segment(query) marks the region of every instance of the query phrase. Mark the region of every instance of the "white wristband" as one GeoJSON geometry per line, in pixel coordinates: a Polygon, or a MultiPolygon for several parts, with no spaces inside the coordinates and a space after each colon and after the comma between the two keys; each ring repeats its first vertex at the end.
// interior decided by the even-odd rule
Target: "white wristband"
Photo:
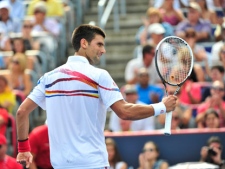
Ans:
{"type": "Polygon", "coordinates": [[[158,116],[158,115],[166,113],[166,107],[163,102],[159,102],[161,103],[151,104],[154,110],[154,116],[158,116]]]}

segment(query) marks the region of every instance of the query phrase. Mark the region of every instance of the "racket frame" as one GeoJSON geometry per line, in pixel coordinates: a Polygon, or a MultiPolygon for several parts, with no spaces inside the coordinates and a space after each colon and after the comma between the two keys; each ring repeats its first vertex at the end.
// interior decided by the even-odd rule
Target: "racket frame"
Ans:
{"type": "MultiPolygon", "coordinates": [[[[159,42],[159,43],[156,48],[155,55],[155,64],[157,72],[164,86],[166,93],[167,97],[168,95],[166,87],[166,84],[168,84],[172,86],[177,86],[177,88],[173,95],[176,95],[185,81],[190,77],[193,67],[194,61],[193,61],[194,59],[192,50],[186,41],[181,38],[180,38],[176,36],[168,36],[164,38],[159,42]],[[157,58],[159,50],[160,47],[163,42],[166,42],[164,41],[170,38],[175,38],[181,40],[187,47],[190,53],[191,57],[191,64],[190,69],[187,76],[186,77],[182,82],[177,84],[173,84],[165,80],[164,79],[161,74],[159,70],[157,62],[157,58]]],[[[172,115],[172,111],[167,113],[166,114],[165,125],[164,130],[164,134],[168,136],[172,135],[171,134],[171,129],[172,115]]]]}

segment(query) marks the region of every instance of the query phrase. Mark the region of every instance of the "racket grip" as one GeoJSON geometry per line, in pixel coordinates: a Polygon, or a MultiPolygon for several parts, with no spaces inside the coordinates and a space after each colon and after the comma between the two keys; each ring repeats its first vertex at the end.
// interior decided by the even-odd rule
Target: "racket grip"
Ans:
{"type": "Polygon", "coordinates": [[[171,130],[172,116],[172,111],[168,113],[166,113],[165,123],[164,132],[165,135],[170,136],[171,134],[171,130]]]}

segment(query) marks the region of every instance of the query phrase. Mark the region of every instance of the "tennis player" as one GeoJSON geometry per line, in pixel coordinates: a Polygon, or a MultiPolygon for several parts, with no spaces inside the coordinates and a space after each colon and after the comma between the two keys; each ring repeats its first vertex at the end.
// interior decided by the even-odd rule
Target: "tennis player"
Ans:
{"type": "Polygon", "coordinates": [[[143,105],[133,104],[125,102],[117,86],[107,71],[97,68],[91,65],[98,63],[101,56],[106,52],[104,44],[105,34],[99,27],[89,25],[81,25],[75,29],[72,35],[72,44],[75,50],[74,56],[70,56],[65,64],[45,74],[40,79],[34,89],[21,105],[18,109],[16,116],[18,143],[18,150],[17,161],[21,163],[25,161],[27,169],[32,161],[32,156],[30,152],[30,147],[28,138],[29,120],[29,114],[38,106],[47,111],[50,148],[50,155],[51,163],[54,169],[105,169],[109,168],[108,158],[104,138],[104,128],[106,116],[106,109],[109,107],[122,119],[136,120],[167,112],[174,110],[176,102],[176,96],[169,96],[164,98],[160,103],[149,105],[143,105]]]}

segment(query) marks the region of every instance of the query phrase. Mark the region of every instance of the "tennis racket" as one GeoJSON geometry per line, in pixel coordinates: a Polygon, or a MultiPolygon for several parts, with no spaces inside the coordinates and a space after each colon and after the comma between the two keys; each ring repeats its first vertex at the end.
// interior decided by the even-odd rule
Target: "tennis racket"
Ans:
{"type": "MultiPolygon", "coordinates": [[[[186,41],[178,37],[174,36],[168,36],[160,41],[156,48],[155,59],[155,63],[158,74],[160,77],[165,88],[166,94],[167,95],[168,95],[166,87],[166,84],[173,86],[177,86],[176,91],[175,89],[174,95],[176,95],[178,91],[179,91],[182,84],[187,80],[191,73],[193,66],[193,55],[192,51],[190,47],[186,41]]],[[[165,135],[171,135],[171,130],[172,112],[168,112],[170,113],[166,113],[164,132],[165,135]]]]}

